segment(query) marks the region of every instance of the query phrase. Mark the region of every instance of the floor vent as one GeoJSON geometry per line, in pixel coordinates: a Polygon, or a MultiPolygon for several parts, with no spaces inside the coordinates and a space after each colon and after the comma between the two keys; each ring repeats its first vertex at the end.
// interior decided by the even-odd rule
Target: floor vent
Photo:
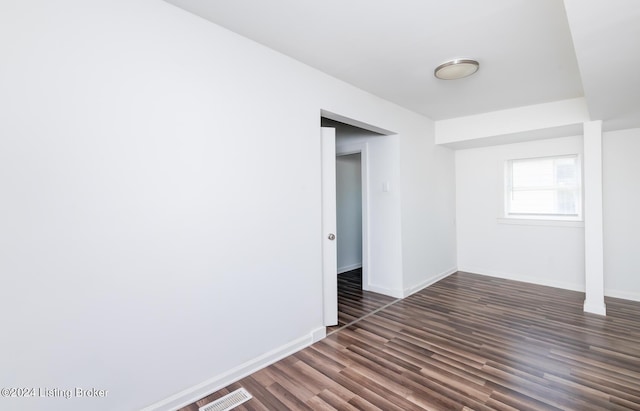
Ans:
{"type": "Polygon", "coordinates": [[[210,403],[199,408],[199,411],[228,411],[249,400],[253,397],[248,391],[243,388],[241,388],[233,392],[210,403]]]}

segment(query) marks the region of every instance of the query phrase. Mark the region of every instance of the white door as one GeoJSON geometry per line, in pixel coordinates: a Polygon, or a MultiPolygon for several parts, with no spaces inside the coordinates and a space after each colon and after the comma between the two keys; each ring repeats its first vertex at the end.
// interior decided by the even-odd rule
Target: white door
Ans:
{"type": "Polygon", "coordinates": [[[324,326],[338,325],[337,277],[336,217],[336,160],[335,137],[335,128],[321,127],[322,165],[322,243],[323,265],[323,288],[324,310],[324,326]]]}

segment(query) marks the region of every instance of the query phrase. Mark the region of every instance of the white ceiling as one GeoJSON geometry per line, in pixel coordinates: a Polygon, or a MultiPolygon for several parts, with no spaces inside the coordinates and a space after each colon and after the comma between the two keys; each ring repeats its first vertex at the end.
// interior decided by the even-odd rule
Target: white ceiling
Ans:
{"type": "Polygon", "coordinates": [[[320,2],[293,0],[165,0],[171,3],[367,91],[436,120],[444,119],[585,96],[593,120],[605,120],[605,128],[640,127],[640,80],[636,70],[640,65],[640,0],[407,0],[324,0],[320,2]],[[437,80],[432,71],[438,64],[455,57],[472,57],[480,62],[480,71],[471,77],[454,81],[437,80]]]}

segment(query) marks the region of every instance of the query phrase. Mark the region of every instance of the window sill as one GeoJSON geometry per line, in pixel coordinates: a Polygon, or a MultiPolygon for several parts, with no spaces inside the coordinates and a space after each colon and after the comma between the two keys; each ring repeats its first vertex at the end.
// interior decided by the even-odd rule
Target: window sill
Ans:
{"type": "Polygon", "coordinates": [[[496,219],[499,224],[519,225],[536,226],[570,227],[578,227],[576,228],[584,227],[584,221],[574,220],[563,220],[543,219],[523,218],[504,217],[496,219]]]}

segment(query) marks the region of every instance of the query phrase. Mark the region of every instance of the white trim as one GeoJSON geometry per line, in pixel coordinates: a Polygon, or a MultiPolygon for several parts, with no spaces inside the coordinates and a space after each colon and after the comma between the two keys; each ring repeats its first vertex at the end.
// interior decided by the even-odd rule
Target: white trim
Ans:
{"type": "Polygon", "coordinates": [[[308,334],[290,342],[242,364],[230,370],[171,396],[165,399],[148,406],[139,411],[172,411],[184,407],[241,379],[290,355],[303,349],[317,341],[320,335],[326,334],[326,328],[324,326],[313,330],[308,334]]]}
{"type": "Polygon", "coordinates": [[[389,296],[396,298],[403,298],[403,290],[401,289],[394,289],[376,285],[372,284],[369,284],[367,289],[365,290],[389,296]]]}
{"type": "Polygon", "coordinates": [[[606,308],[605,304],[599,301],[591,302],[587,302],[589,301],[585,300],[583,308],[584,312],[595,314],[603,316],[606,316],[606,308]]]}
{"type": "Polygon", "coordinates": [[[509,158],[505,160],[501,166],[501,170],[503,178],[502,187],[502,197],[500,200],[500,212],[499,222],[510,224],[533,225],[564,226],[584,226],[584,188],[583,155],[572,151],[559,154],[520,158],[509,158]],[[512,165],[514,161],[538,160],[548,158],[563,158],[565,157],[575,157],[578,183],[577,187],[580,194],[578,198],[578,208],[579,212],[575,215],[543,215],[520,213],[509,213],[509,195],[512,190],[511,186],[512,174],[512,165]],[[535,220],[542,221],[542,224],[526,223],[510,223],[509,220],[535,220]],[[558,221],[571,223],[578,222],[582,222],[582,225],[563,224],[553,224],[558,221]],[[502,219],[506,221],[500,221],[502,219]]]}
{"type": "Polygon", "coordinates": [[[457,266],[445,271],[418,284],[414,286],[410,287],[404,289],[404,297],[407,297],[423,289],[428,287],[441,280],[453,274],[458,271],[457,266]]]}
{"type": "Polygon", "coordinates": [[[357,264],[353,264],[341,267],[338,268],[337,273],[340,274],[364,267],[362,263],[355,263],[357,264]]]}
{"type": "Polygon", "coordinates": [[[545,219],[524,218],[506,217],[499,217],[496,221],[500,224],[520,225],[533,226],[548,226],[559,227],[582,228],[584,227],[584,221],[574,221],[563,219],[565,220],[545,219]]]}
{"type": "Polygon", "coordinates": [[[341,144],[337,143],[336,146],[336,157],[361,153],[361,152],[367,148],[367,142],[356,142],[354,143],[341,144]]]}
{"type": "Polygon", "coordinates": [[[396,133],[374,125],[367,123],[355,120],[351,118],[340,115],[323,109],[321,109],[321,117],[324,117],[328,119],[343,123],[348,125],[381,134],[382,135],[391,135],[396,133]]]}
{"type": "Polygon", "coordinates": [[[605,296],[610,297],[617,298],[634,301],[639,301],[640,303],[640,293],[636,292],[625,291],[619,290],[605,289],[605,296]]]}
{"type": "Polygon", "coordinates": [[[321,340],[325,338],[326,336],[326,328],[327,327],[323,326],[314,330],[313,330],[311,334],[312,344],[321,340]]]}
{"type": "Polygon", "coordinates": [[[485,270],[480,268],[466,267],[458,267],[459,271],[499,278],[510,280],[551,287],[581,292],[585,292],[584,284],[568,283],[568,282],[548,280],[544,280],[534,277],[524,276],[490,270],[485,270]]]}
{"type": "Polygon", "coordinates": [[[363,290],[370,290],[370,279],[369,272],[371,265],[370,258],[371,254],[370,249],[371,245],[370,232],[371,223],[370,218],[370,203],[369,184],[370,180],[369,165],[369,156],[368,143],[364,142],[361,151],[361,187],[362,225],[362,278],[363,290]]]}

